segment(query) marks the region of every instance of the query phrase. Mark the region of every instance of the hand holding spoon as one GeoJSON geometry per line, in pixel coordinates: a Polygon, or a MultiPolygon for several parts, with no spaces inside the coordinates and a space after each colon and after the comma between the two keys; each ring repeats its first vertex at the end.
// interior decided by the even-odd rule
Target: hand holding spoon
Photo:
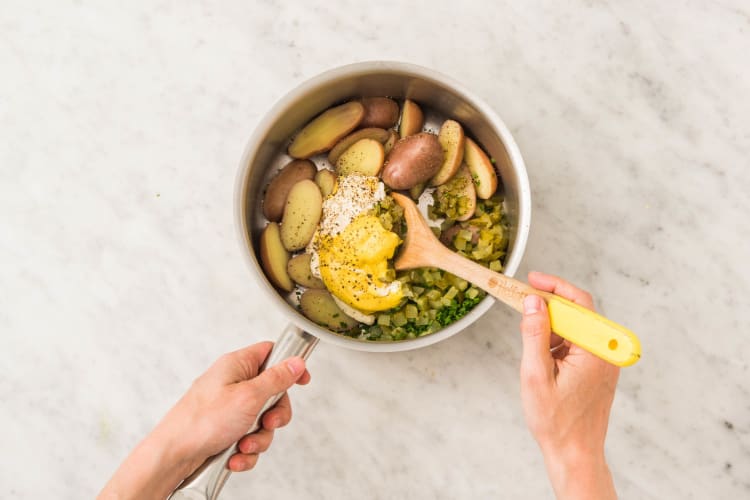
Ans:
{"type": "Polygon", "coordinates": [[[435,236],[412,200],[401,194],[393,193],[394,200],[403,208],[408,229],[405,241],[395,263],[395,269],[402,270],[423,267],[435,267],[451,273],[472,283],[518,311],[523,313],[523,299],[529,294],[541,296],[547,303],[553,332],[608,362],[622,367],[634,364],[640,357],[641,348],[638,338],[628,329],[592,311],[554,294],[535,289],[527,284],[491,270],[464,257],[443,246],[435,236]]]}

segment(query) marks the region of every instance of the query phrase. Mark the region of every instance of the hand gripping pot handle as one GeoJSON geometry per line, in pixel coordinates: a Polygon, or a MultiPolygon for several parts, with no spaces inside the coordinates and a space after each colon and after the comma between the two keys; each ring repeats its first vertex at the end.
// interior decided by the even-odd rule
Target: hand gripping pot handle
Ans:
{"type": "MultiPolygon", "coordinates": [[[[202,465],[180,484],[177,489],[167,498],[178,500],[216,500],[221,490],[231,473],[227,466],[230,457],[238,451],[236,442],[224,451],[207,459],[202,465]]],[[[271,352],[261,368],[261,372],[267,368],[277,364],[290,357],[297,356],[307,359],[318,342],[318,338],[291,324],[290,323],[275,343],[271,352]]],[[[261,409],[248,434],[258,431],[263,414],[281,398],[281,393],[268,399],[261,409]]]]}

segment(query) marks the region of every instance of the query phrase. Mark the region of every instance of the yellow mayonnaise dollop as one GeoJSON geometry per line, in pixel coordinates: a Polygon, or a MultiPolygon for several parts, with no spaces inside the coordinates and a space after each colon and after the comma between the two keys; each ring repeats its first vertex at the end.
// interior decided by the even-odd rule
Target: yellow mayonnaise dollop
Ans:
{"type": "Polygon", "coordinates": [[[354,308],[365,313],[387,310],[397,306],[404,297],[399,281],[388,283],[383,280],[386,274],[388,259],[392,258],[400,240],[396,234],[385,229],[376,216],[360,214],[338,234],[334,236],[319,235],[318,250],[321,277],[328,290],[342,301],[354,308]]]}

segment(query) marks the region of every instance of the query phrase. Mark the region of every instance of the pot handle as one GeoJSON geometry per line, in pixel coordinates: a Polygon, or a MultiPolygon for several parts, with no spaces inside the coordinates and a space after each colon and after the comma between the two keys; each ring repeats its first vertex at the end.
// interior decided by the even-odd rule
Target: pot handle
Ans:
{"type": "MultiPolygon", "coordinates": [[[[225,450],[209,458],[177,487],[168,498],[175,500],[216,500],[221,490],[231,473],[227,466],[230,457],[238,451],[236,442],[225,450]]],[[[297,356],[307,359],[318,342],[318,338],[304,331],[290,323],[282,333],[274,345],[271,352],[259,370],[261,371],[290,357],[297,356]]],[[[259,412],[257,418],[247,433],[250,434],[259,430],[263,414],[281,398],[282,392],[268,399],[259,412]]]]}

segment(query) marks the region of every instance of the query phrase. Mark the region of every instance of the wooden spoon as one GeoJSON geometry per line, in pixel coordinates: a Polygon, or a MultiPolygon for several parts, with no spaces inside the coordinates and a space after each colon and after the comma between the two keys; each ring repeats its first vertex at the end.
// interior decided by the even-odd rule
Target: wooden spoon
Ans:
{"type": "Polygon", "coordinates": [[[525,283],[496,272],[459,255],[441,244],[427,224],[414,202],[404,195],[392,194],[398,204],[403,207],[408,228],[405,241],[395,263],[395,269],[400,270],[424,267],[435,267],[451,273],[468,281],[520,312],[523,312],[523,299],[530,294],[541,296],[547,302],[552,330],[557,334],[597,356],[615,365],[626,366],[634,364],[640,357],[641,349],[639,339],[629,330],[592,311],[554,294],[536,289],[525,283]]]}

